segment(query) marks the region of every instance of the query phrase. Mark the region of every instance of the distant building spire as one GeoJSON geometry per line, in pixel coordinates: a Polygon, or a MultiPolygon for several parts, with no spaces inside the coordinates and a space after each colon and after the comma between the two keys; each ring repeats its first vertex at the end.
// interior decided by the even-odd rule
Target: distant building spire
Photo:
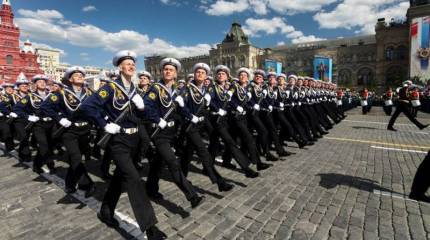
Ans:
{"type": "Polygon", "coordinates": [[[236,21],[234,22],[233,22],[230,30],[223,41],[223,43],[230,42],[237,42],[241,44],[249,44],[248,36],[246,36],[243,30],[241,25],[236,21]]]}

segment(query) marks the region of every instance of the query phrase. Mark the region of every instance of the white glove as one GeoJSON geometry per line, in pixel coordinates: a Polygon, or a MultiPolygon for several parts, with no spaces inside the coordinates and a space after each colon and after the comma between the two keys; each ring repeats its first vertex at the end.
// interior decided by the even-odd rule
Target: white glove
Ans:
{"type": "Polygon", "coordinates": [[[70,127],[72,123],[72,122],[67,119],[68,118],[63,118],[59,121],[60,125],[61,125],[66,128],[70,127]]]}
{"type": "Polygon", "coordinates": [[[258,111],[260,110],[260,106],[257,104],[256,104],[253,106],[253,110],[254,109],[258,111]]]}
{"type": "Polygon", "coordinates": [[[105,131],[110,134],[115,134],[120,133],[121,128],[118,124],[112,123],[108,123],[104,128],[105,131]]]}
{"type": "Polygon", "coordinates": [[[279,106],[282,108],[284,107],[284,103],[280,102],[279,106]]]}
{"type": "Polygon", "coordinates": [[[235,109],[240,113],[242,113],[244,111],[243,107],[239,106],[235,109]]]}
{"type": "Polygon", "coordinates": [[[294,107],[295,105],[295,103],[293,101],[291,105],[294,107]]]}
{"type": "Polygon", "coordinates": [[[298,106],[301,106],[303,104],[300,102],[298,102],[298,106]]]}
{"type": "Polygon", "coordinates": [[[184,107],[184,100],[181,96],[177,96],[175,99],[175,100],[178,104],[180,107],[184,107]]]}
{"type": "Polygon", "coordinates": [[[225,110],[220,108],[218,112],[218,115],[223,116],[225,116],[227,113],[225,110]]]}
{"type": "Polygon", "coordinates": [[[273,111],[273,106],[269,105],[268,108],[270,113],[271,112],[273,111]]]}
{"type": "Polygon", "coordinates": [[[247,92],[247,95],[250,100],[252,97],[252,96],[251,92],[247,92]]]}
{"type": "Polygon", "coordinates": [[[230,97],[230,99],[233,95],[233,92],[231,91],[227,91],[227,95],[231,96],[230,97]]]}
{"type": "Polygon", "coordinates": [[[211,101],[211,96],[209,94],[205,94],[204,97],[204,98],[206,101],[206,106],[209,106],[211,101]]]}
{"type": "Polygon", "coordinates": [[[132,98],[131,101],[132,99],[132,101],[139,110],[143,110],[144,108],[144,102],[142,98],[139,94],[135,94],[132,98]]]}
{"type": "Polygon", "coordinates": [[[192,116],[191,122],[195,124],[199,122],[199,118],[197,116],[193,115],[192,116]]]}
{"type": "Polygon", "coordinates": [[[0,112],[0,117],[4,116],[3,113],[0,112]]]}
{"type": "Polygon", "coordinates": [[[31,116],[28,116],[28,121],[32,122],[36,122],[39,121],[39,117],[33,115],[29,115],[31,116]]]}
{"type": "Polygon", "coordinates": [[[8,115],[13,118],[18,118],[18,115],[16,113],[12,112],[8,115]]]}
{"type": "Polygon", "coordinates": [[[264,97],[266,97],[268,92],[267,91],[265,88],[262,92],[264,95],[264,97]]]}
{"type": "Polygon", "coordinates": [[[167,122],[162,118],[161,117],[159,122],[158,125],[161,129],[163,129],[167,126],[167,122]]]}

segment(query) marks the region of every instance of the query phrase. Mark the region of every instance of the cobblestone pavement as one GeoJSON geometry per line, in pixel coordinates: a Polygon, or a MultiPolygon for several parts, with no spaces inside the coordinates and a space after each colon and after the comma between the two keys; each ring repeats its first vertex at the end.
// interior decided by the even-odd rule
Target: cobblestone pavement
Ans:
{"type": "MultiPolygon", "coordinates": [[[[348,117],[315,145],[299,150],[293,142],[289,144],[288,150],[296,153],[266,170],[256,179],[247,179],[239,172],[217,167],[236,187],[228,193],[220,193],[207,177],[201,174],[201,165],[196,162],[188,178],[206,198],[202,205],[192,211],[189,203],[167,176],[160,183],[160,190],[165,196],[165,201],[153,203],[159,221],[158,226],[172,239],[335,239],[430,239],[430,204],[419,203],[407,198],[416,168],[430,148],[430,129],[421,132],[403,116],[399,118],[395,127],[400,131],[392,132],[385,130],[388,117],[384,116],[380,108],[374,107],[368,115],[361,115],[358,108],[347,113],[348,117]]],[[[91,161],[87,163],[98,188],[95,198],[84,201],[81,194],[66,196],[62,190],[66,164],[59,163],[58,177],[45,174],[41,177],[27,169],[14,158],[2,158],[0,168],[0,239],[114,239],[133,238],[144,239],[136,225],[126,194],[122,195],[118,207],[117,218],[121,220],[121,229],[111,229],[97,221],[96,212],[107,185],[98,177],[98,161],[91,161]]],[[[430,124],[430,115],[419,113],[419,120],[430,124]]],[[[147,169],[141,174],[145,178],[147,169]]]]}

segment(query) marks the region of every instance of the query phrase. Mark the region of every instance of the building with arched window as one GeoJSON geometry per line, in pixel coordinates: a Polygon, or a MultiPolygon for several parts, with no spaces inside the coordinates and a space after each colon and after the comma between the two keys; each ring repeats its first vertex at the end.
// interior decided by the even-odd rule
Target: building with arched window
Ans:
{"type": "MultiPolygon", "coordinates": [[[[193,57],[179,59],[183,65],[182,71],[179,75],[179,78],[184,78],[189,73],[191,73],[193,65],[198,62],[204,62],[210,65],[213,70],[219,63],[228,66],[231,70],[232,75],[236,75],[236,71],[241,67],[247,67],[255,70],[258,67],[259,57],[263,54],[264,50],[260,48],[253,46],[250,42],[247,35],[244,33],[240,24],[235,22],[232,25],[229,32],[225,36],[224,40],[215,47],[210,50],[208,55],[204,55],[193,57]]],[[[145,58],[145,63],[146,69],[150,69],[151,74],[156,78],[160,78],[160,72],[157,71],[159,62],[164,56],[153,56],[145,58]]]]}

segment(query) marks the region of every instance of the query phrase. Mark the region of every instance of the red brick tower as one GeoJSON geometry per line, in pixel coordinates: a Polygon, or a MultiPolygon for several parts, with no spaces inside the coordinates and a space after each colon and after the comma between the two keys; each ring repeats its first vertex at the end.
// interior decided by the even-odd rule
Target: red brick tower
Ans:
{"type": "Polygon", "coordinates": [[[19,46],[19,41],[20,31],[19,27],[14,24],[14,15],[11,7],[10,0],[3,0],[3,2],[0,11],[0,77],[0,83],[9,82],[13,83],[22,71],[29,80],[34,75],[43,73],[37,61],[37,56],[29,41],[24,44],[24,48],[21,50],[19,46]]]}

